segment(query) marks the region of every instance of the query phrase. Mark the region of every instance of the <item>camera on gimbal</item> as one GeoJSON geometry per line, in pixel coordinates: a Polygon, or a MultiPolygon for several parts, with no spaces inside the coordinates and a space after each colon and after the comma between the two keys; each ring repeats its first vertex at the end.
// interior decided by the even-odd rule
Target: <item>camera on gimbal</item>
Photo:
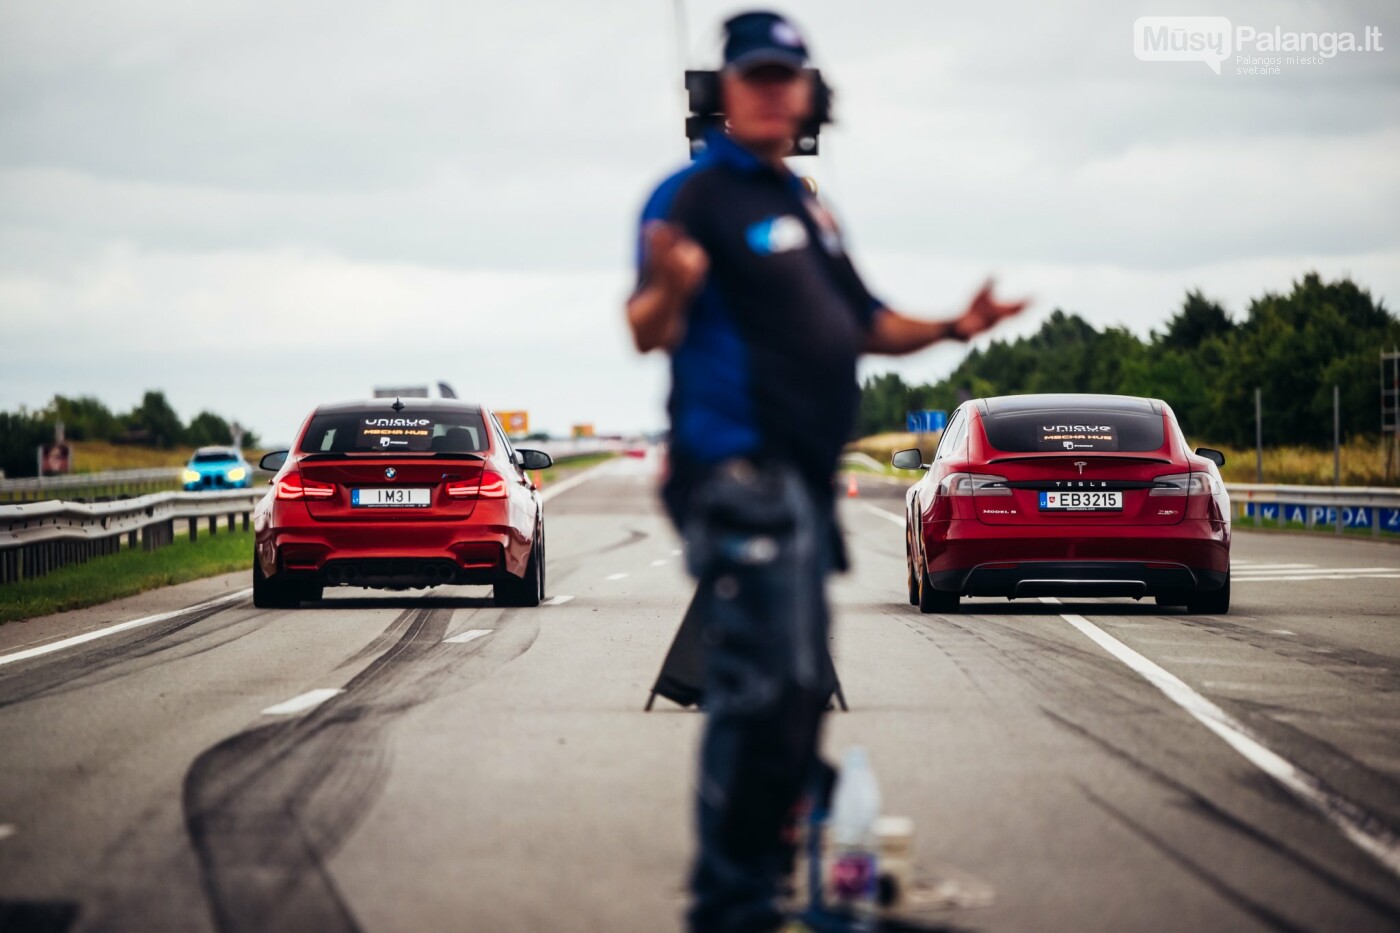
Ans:
{"type": "MultiPolygon", "coordinates": [[[[724,118],[719,72],[712,70],[686,70],[685,77],[690,112],[686,119],[685,128],[692,158],[697,157],[705,148],[704,135],[710,128],[723,128],[724,118]]],[[[821,126],[831,122],[831,107],[832,91],[822,79],[820,69],[806,68],[805,72],[811,75],[813,83],[813,101],[812,114],[799,130],[791,156],[813,156],[819,153],[819,135],[821,126]]]]}

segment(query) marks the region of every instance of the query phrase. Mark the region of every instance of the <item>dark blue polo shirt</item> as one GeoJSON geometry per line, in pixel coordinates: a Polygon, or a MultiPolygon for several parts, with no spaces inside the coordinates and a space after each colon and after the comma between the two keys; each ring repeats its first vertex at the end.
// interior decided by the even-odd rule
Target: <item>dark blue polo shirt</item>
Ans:
{"type": "Polygon", "coordinates": [[[840,453],[853,428],[859,402],[856,364],[881,303],[869,293],[846,254],[836,225],[795,176],[767,164],[722,133],[710,133],[704,154],[657,186],[643,210],[642,223],[661,219],[681,226],[709,255],[709,276],[691,304],[683,340],[672,354],[673,387],[668,406],[671,422],[671,475],[665,491],[667,503],[677,521],[683,519],[689,493],[708,467],[738,455],[792,463],[815,489],[828,496],[840,453]]]}

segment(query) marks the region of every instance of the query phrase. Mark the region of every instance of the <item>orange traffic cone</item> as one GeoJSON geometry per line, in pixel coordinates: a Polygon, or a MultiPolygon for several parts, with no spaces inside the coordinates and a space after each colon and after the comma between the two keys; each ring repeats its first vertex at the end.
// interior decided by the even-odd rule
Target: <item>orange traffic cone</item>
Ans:
{"type": "Polygon", "coordinates": [[[848,475],[848,481],[846,494],[848,498],[853,498],[859,496],[859,489],[857,479],[853,472],[848,475]]]}

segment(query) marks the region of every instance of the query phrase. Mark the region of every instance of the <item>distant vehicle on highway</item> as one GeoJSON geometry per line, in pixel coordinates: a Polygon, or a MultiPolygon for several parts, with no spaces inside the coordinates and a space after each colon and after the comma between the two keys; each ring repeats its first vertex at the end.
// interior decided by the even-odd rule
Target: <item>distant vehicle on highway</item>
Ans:
{"type": "Polygon", "coordinates": [[[549,468],[552,459],[542,451],[514,448],[491,410],[462,401],[431,399],[379,399],[324,405],[313,411],[299,430],[292,450],[269,453],[260,466],[275,473],[270,491],[255,508],[254,604],[261,607],[286,607],[321,598],[325,586],[344,585],[399,590],[449,584],[492,585],[497,605],[536,606],[545,598],[545,537],[541,498],[527,471],[549,468]]]}
{"type": "Polygon", "coordinates": [[[197,448],[184,470],[182,480],[184,491],[248,488],[251,484],[252,469],[238,449],[233,447],[212,446],[197,448]]]}
{"type": "Polygon", "coordinates": [[[956,612],[961,596],[1038,597],[1154,597],[1159,605],[1185,605],[1190,612],[1224,614],[1230,606],[1230,505],[1218,468],[1224,463],[1223,453],[1203,448],[1191,452],[1170,407],[1159,400],[1109,395],[1024,395],[969,400],[955,410],[929,463],[918,449],[899,450],[892,458],[895,468],[928,471],[906,494],[906,543],[908,600],[925,612],[956,612]]]}

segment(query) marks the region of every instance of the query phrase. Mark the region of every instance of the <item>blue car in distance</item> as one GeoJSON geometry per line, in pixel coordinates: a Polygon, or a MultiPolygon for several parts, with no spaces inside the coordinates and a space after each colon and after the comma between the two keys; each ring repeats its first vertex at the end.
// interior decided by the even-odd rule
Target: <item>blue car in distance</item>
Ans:
{"type": "Polygon", "coordinates": [[[245,488],[251,487],[252,469],[239,450],[231,447],[203,447],[197,449],[183,472],[182,480],[184,491],[245,488]]]}

